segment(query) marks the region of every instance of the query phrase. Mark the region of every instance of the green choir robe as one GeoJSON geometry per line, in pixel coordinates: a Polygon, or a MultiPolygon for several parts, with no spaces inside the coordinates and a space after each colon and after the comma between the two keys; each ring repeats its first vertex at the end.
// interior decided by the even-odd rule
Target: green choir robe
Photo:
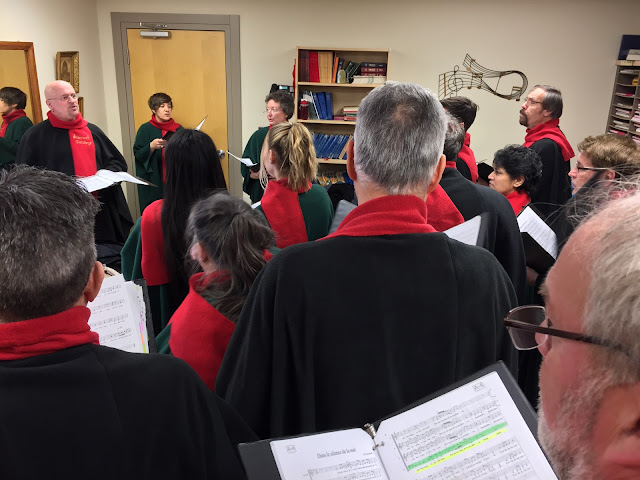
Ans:
{"type": "MultiPolygon", "coordinates": [[[[260,127],[250,138],[245,147],[242,157],[251,159],[253,163],[258,164],[260,163],[260,155],[263,144],[270,127],[260,127]]],[[[260,183],[259,179],[253,179],[249,176],[251,172],[250,168],[243,164],[241,164],[241,172],[244,179],[243,182],[243,191],[249,195],[253,204],[261,200],[264,191],[260,183]]]]}
{"type": "Polygon", "coordinates": [[[16,159],[16,155],[21,139],[24,134],[33,124],[29,118],[24,116],[12,121],[8,126],[4,138],[0,138],[0,169],[4,168],[14,163],[16,159]]]}

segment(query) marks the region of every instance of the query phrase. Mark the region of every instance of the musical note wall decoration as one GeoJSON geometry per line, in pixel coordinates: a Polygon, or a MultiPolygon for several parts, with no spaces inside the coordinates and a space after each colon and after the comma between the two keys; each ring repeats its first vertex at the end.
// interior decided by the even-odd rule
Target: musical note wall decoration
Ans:
{"type": "Polygon", "coordinates": [[[461,70],[457,64],[452,70],[439,75],[439,98],[442,99],[457,96],[461,90],[475,88],[487,91],[501,98],[519,101],[521,97],[526,90],[528,85],[528,79],[522,71],[513,70],[501,71],[493,70],[483,67],[467,54],[463,63],[465,70],[461,70]],[[495,78],[495,86],[490,86],[487,82],[488,79],[492,84],[495,78]],[[501,81],[503,83],[502,90],[502,94],[499,90],[501,81]],[[504,79],[509,76],[512,76],[512,81],[504,79]],[[507,82],[507,86],[503,85],[507,82]]]}

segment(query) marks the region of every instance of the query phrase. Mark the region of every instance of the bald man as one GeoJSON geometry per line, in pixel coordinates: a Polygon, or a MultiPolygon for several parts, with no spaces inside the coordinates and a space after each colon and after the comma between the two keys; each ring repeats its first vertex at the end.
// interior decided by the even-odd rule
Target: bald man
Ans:
{"type": "MultiPolygon", "coordinates": [[[[46,103],[50,110],[47,114],[48,119],[31,128],[23,137],[17,153],[16,163],[40,167],[82,177],[95,174],[98,170],[127,171],[126,160],[100,128],[84,120],[79,110],[77,94],[68,82],[58,80],[48,84],[44,91],[46,103]]],[[[95,236],[99,258],[104,261],[110,255],[119,258],[119,250],[127,238],[132,222],[121,187],[117,185],[98,191],[101,208],[96,217],[95,236]]]]}

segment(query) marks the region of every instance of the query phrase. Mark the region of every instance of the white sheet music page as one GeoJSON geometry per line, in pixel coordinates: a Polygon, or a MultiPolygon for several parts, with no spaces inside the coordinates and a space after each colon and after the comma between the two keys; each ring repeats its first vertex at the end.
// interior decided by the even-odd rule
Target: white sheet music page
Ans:
{"type": "Polygon", "coordinates": [[[557,258],[557,238],[555,232],[528,206],[518,215],[517,219],[520,231],[527,233],[555,259],[557,258]]]}
{"type": "Polygon", "coordinates": [[[478,242],[478,238],[481,225],[482,219],[479,215],[469,220],[451,228],[443,232],[444,233],[451,238],[466,244],[476,246],[478,242]]]}
{"type": "Polygon", "coordinates": [[[100,344],[131,352],[144,352],[140,328],[140,316],[131,299],[128,286],[130,282],[125,283],[123,275],[104,278],[99,294],[95,300],[87,305],[92,312],[88,323],[92,331],[98,333],[100,344]]]}
{"type": "Polygon", "coordinates": [[[346,430],[289,439],[273,441],[270,444],[282,480],[349,480],[388,479],[373,447],[374,443],[368,433],[361,429],[346,430]]]}
{"type": "Polygon", "coordinates": [[[547,480],[556,478],[550,466],[499,376],[495,371],[487,375],[381,423],[376,436],[376,443],[385,442],[378,451],[388,473],[395,480],[413,479],[430,480],[472,479],[477,480],[488,479],[515,480],[534,479],[547,480]]]}

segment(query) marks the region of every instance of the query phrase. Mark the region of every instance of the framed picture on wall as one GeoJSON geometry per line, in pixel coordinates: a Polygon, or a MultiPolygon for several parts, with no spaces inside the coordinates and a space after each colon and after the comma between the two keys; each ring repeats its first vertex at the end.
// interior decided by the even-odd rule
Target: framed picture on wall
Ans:
{"type": "Polygon", "coordinates": [[[66,52],[57,52],[56,59],[56,76],[58,80],[63,80],[69,82],[73,87],[76,92],[79,92],[79,52],[68,51],[66,52]]]}
{"type": "Polygon", "coordinates": [[[83,97],[79,97],[77,98],[78,102],[78,105],[80,113],[84,118],[84,101],[83,97]]]}

